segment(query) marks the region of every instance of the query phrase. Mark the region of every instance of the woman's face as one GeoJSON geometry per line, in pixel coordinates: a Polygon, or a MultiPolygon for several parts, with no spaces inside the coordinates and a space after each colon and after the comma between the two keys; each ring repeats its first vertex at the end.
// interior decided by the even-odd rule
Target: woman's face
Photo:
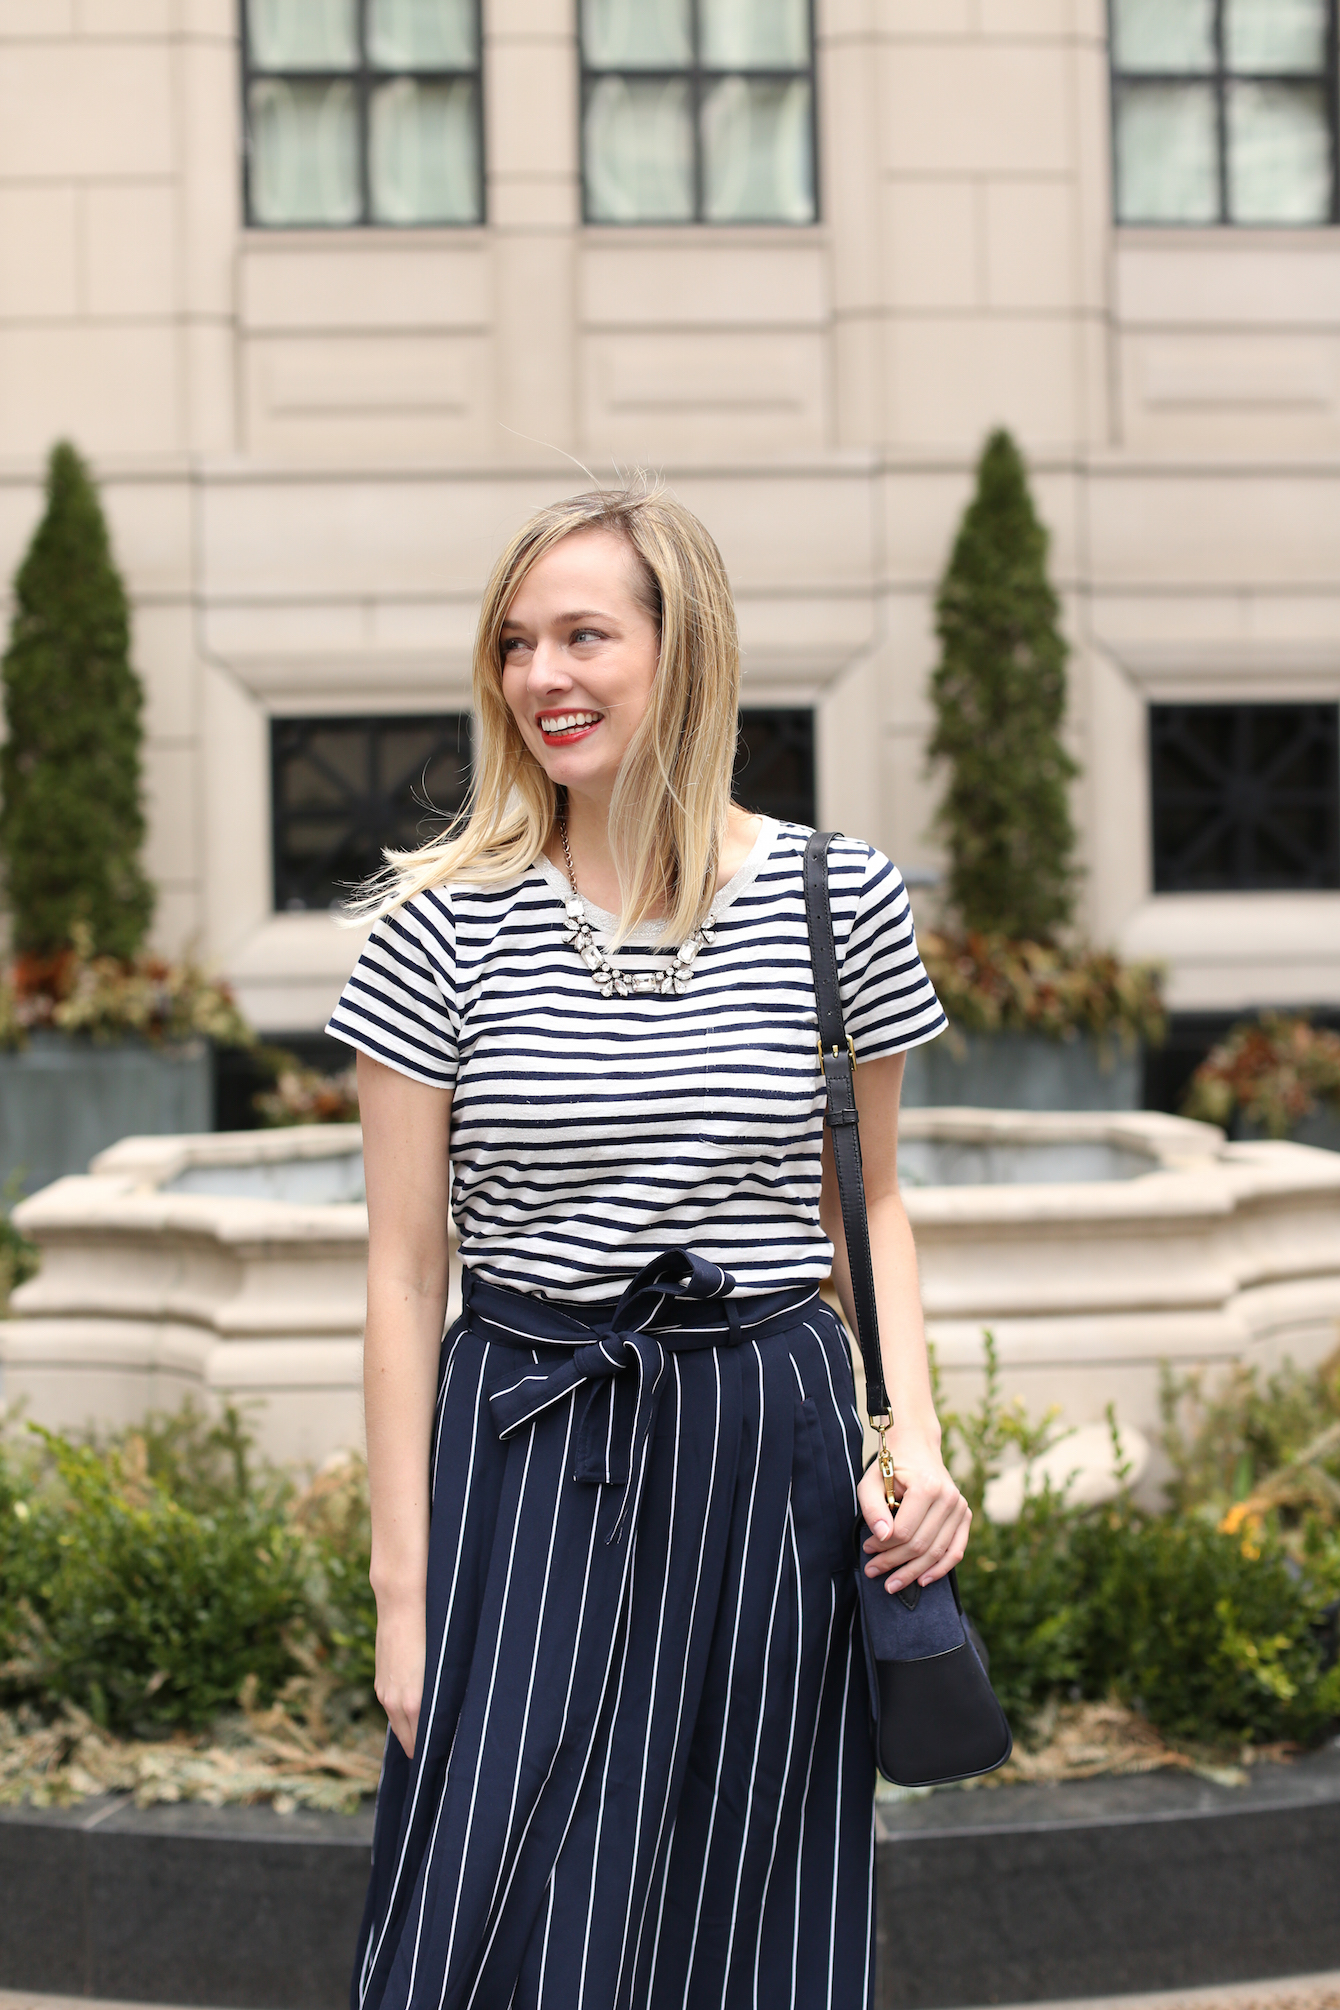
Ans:
{"type": "Polygon", "coordinates": [[[501,630],[503,692],[526,744],[554,783],[576,793],[609,798],[623,758],[648,706],[659,655],[658,627],[638,596],[638,561],[630,546],[614,533],[598,528],[569,533],[535,562],[514,597],[501,630]]]}

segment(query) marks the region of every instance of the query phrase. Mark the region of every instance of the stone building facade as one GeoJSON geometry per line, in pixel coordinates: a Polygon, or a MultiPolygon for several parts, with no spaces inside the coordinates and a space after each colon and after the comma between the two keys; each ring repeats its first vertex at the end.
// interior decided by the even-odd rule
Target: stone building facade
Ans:
{"type": "Polygon", "coordinates": [[[1073,647],[1070,712],[1089,933],[1130,953],[1164,957],[1177,1010],[1217,1014],[1259,1004],[1340,1007],[1335,721],[1340,698],[1340,235],[1335,226],[1334,0],[1270,0],[1280,45],[1257,0],[1119,0],[1116,48],[1102,0],[813,0],[702,0],[693,15],[663,1],[485,0],[252,0],[245,42],[240,0],[0,0],[0,571],[10,576],[38,513],[45,451],[67,435],[93,459],[135,605],[136,658],[148,688],[149,853],[164,944],[194,943],[233,978],[258,1025],[285,1034],[319,1027],[356,947],[276,853],[277,789],[310,756],[312,721],[351,722],[341,745],[468,710],[470,638],[482,575],[500,541],[533,504],[634,464],[655,467],[716,533],[738,591],[748,705],[812,721],[817,816],[878,843],[923,881],[935,871],[924,755],[933,594],[986,430],[1008,424],[1028,453],[1073,647]]]}

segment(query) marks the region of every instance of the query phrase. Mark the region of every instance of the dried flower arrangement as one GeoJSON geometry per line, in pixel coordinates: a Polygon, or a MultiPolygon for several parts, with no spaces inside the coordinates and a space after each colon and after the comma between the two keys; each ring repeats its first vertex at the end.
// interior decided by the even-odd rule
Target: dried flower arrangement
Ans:
{"type": "Polygon", "coordinates": [[[0,1048],[21,1049],[33,1031],[52,1030],[106,1044],[131,1036],[164,1046],[203,1036],[221,1045],[252,1046],[256,1037],[237,1005],[230,988],[189,957],[172,960],[142,951],[128,958],[94,953],[90,931],[78,920],[72,927],[72,945],[51,955],[20,954],[0,971],[0,1048]]]}
{"type": "Polygon", "coordinates": [[[1237,1114],[1272,1137],[1284,1137],[1303,1119],[1323,1109],[1340,1117],[1340,1034],[1314,1026],[1304,1017],[1269,1012],[1234,1026],[1194,1073],[1182,1113],[1227,1127],[1237,1114]]]}
{"type": "Polygon", "coordinates": [[[1007,939],[973,932],[958,936],[928,932],[918,936],[922,957],[952,1025],[966,1031],[1028,1031],[1058,1040],[1087,1035],[1130,1051],[1137,1043],[1159,1044],[1166,1031],[1160,967],[1152,964],[1123,964],[1113,953],[1092,948],[1007,939]]]}

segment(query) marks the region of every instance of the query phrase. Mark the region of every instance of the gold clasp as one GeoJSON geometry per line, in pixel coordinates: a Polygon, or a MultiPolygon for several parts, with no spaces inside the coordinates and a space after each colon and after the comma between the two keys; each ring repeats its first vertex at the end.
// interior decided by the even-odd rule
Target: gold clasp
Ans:
{"type": "MultiPolygon", "coordinates": [[[[847,1034],[846,1043],[849,1055],[854,1067],[856,1059],[852,1037],[847,1034]]],[[[816,1044],[820,1065],[822,1071],[825,1053],[822,1039],[817,1039],[816,1044]]],[[[831,1051],[836,1058],[839,1054],[840,1050],[835,1042],[831,1051]]]]}
{"type": "Polygon", "coordinates": [[[895,1468],[892,1454],[887,1442],[887,1434],[892,1425],[892,1415],[886,1415],[881,1418],[871,1420],[878,1430],[879,1436],[878,1460],[887,1504],[896,1515],[898,1502],[895,1492],[895,1468]]]}

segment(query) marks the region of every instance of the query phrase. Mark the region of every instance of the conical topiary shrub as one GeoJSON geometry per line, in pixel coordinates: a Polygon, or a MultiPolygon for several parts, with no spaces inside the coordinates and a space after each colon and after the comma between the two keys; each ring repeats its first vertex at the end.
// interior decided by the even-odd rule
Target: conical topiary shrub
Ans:
{"type": "Polygon", "coordinates": [[[1066,644],[1059,628],[1059,606],[1046,574],[1048,535],[1033,509],[1023,459],[1008,432],[992,433],[979,462],[976,493],[963,518],[936,603],[941,656],[931,682],[937,722],[928,749],[930,760],[949,764],[949,780],[935,820],[948,849],[947,896],[956,919],[967,932],[1050,944],[1073,918],[1075,871],[1067,785],[1078,771],[1058,736],[1065,706],[1066,644]]]}
{"type": "Polygon", "coordinates": [[[72,446],[61,442],[49,458],[45,512],[14,582],[15,612],[2,674],[8,737],[0,757],[0,846],[16,951],[40,957],[55,956],[70,945],[78,924],[96,953],[129,959],[141,946],[152,915],[155,895],[138,859],[145,827],[141,796],[142,687],[129,659],[129,610],[97,494],[87,469],[72,446]]]}

